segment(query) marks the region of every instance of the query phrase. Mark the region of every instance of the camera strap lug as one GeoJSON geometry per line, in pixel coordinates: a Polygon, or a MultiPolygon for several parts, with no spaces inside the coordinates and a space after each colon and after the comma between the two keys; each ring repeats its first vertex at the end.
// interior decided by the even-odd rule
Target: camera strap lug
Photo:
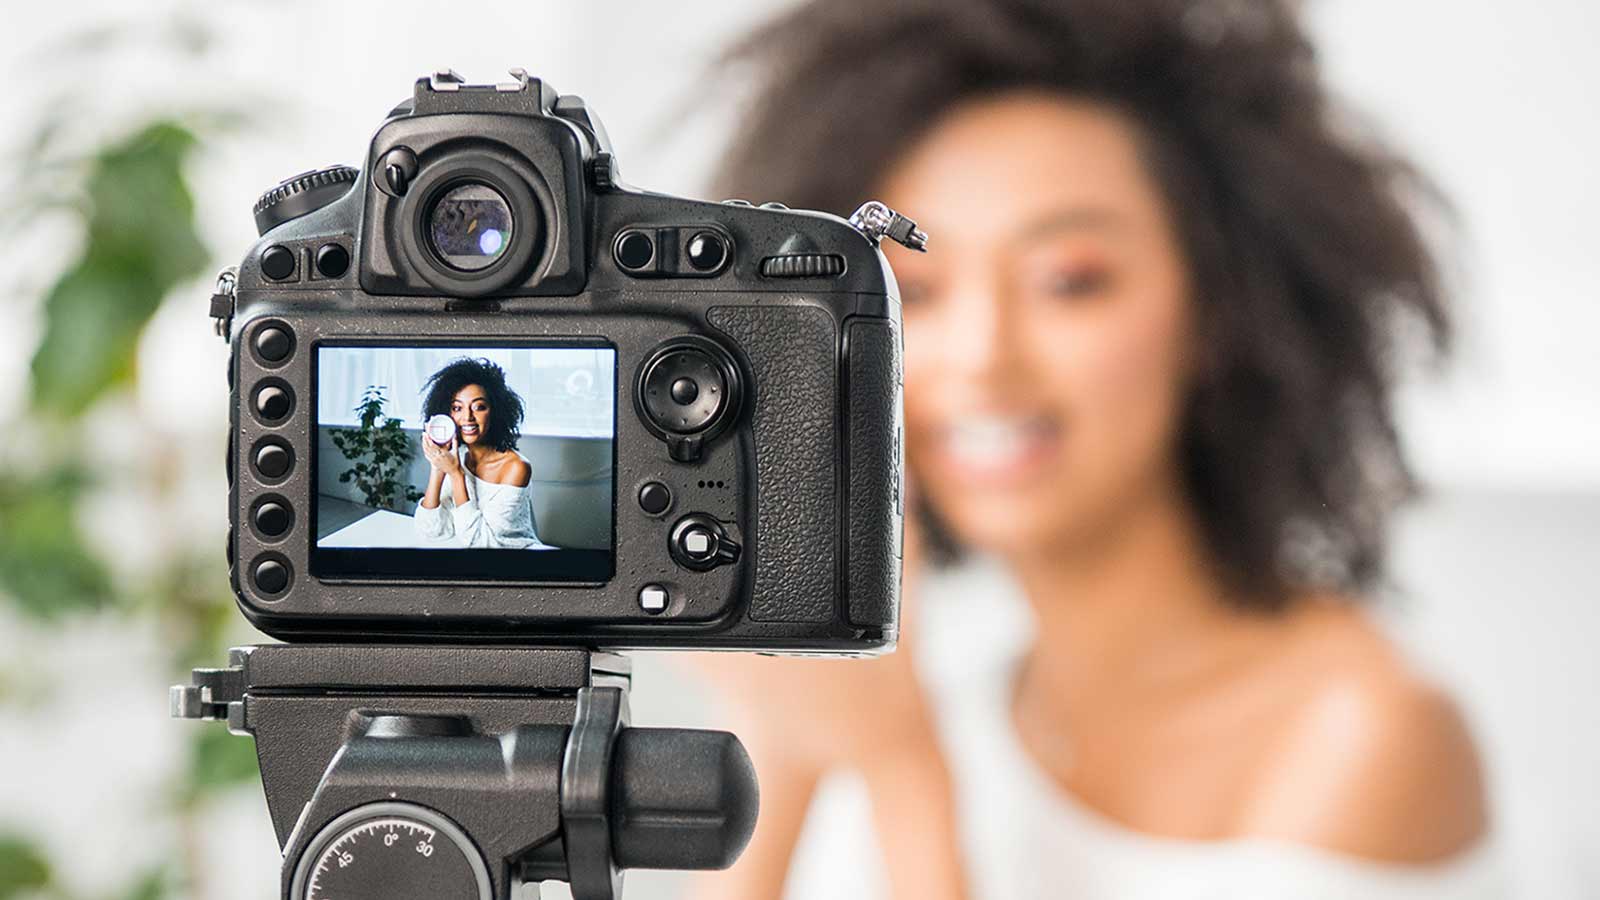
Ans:
{"type": "Polygon", "coordinates": [[[210,316],[213,321],[215,333],[226,342],[229,340],[230,329],[235,306],[235,297],[237,282],[237,267],[228,267],[219,272],[215,290],[210,300],[210,316]]]}
{"type": "Polygon", "coordinates": [[[864,235],[876,247],[885,236],[915,251],[925,252],[929,235],[919,229],[914,221],[900,214],[879,201],[873,200],[863,204],[849,217],[849,223],[864,235]]]}
{"type": "Polygon", "coordinates": [[[619,179],[615,157],[611,152],[601,151],[596,153],[590,164],[591,168],[591,180],[595,189],[600,192],[610,192],[618,187],[619,179]]]}

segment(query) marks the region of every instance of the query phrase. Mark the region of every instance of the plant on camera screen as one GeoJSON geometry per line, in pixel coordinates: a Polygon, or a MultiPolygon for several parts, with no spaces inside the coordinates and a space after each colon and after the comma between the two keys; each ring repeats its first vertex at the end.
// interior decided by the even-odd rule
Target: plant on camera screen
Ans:
{"type": "Polygon", "coordinates": [[[358,406],[354,408],[360,424],[356,427],[334,430],[330,435],[334,444],[354,466],[337,476],[340,483],[354,482],[369,506],[380,509],[394,509],[398,501],[417,501],[424,495],[409,484],[401,482],[401,477],[412,458],[411,440],[401,428],[401,420],[385,416],[383,409],[386,399],[383,386],[371,385],[366,389],[358,406]]]}

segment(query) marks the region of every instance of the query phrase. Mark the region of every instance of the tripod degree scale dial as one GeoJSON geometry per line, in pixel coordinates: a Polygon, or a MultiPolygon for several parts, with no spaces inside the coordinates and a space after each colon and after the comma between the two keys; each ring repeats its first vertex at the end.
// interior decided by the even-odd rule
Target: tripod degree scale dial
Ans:
{"type": "Polygon", "coordinates": [[[490,883],[482,855],[467,835],[449,819],[427,808],[401,802],[385,802],[357,807],[331,820],[308,845],[297,866],[290,894],[291,900],[492,900],[490,883]]]}

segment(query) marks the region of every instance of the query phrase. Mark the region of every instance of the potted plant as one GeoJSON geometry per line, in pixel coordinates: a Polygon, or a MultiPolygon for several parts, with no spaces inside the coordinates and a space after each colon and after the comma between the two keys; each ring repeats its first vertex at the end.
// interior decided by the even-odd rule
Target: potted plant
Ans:
{"type": "Polygon", "coordinates": [[[400,479],[412,458],[411,440],[401,428],[401,420],[385,416],[383,409],[386,399],[383,386],[369,385],[355,410],[358,416],[359,426],[331,431],[331,438],[334,444],[353,465],[337,477],[340,483],[354,482],[369,506],[380,509],[396,509],[395,504],[402,500],[412,502],[420,499],[424,494],[400,479]]]}

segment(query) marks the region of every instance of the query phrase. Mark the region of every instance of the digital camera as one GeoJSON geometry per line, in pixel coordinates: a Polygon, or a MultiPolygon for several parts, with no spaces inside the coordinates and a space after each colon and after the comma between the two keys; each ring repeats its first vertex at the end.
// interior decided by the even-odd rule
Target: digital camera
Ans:
{"type": "Polygon", "coordinates": [[[232,346],[229,565],[240,608],[262,630],[287,640],[490,643],[871,653],[893,647],[897,631],[902,505],[901,327],[896,285],[877,243],[885,235],[915,246],[924,238],[909,221],[874,203],[849,220],[772,203],[702,202],[625,187],[604,128],[584,103],[518,71],[510,84],[469,85],[450,72],[423,79],[377,130],[361,168],[337,166],[290,178],[264,194],[254,212],[261,237],[213,298],[212,315],[232,346]]]}

